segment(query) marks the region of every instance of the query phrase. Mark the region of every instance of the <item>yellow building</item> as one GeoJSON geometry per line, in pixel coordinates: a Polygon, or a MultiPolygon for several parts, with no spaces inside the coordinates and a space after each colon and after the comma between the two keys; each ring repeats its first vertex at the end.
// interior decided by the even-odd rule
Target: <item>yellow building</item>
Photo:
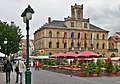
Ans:
{"type": "Polygon", "coordinates": [[[71,50],[75,52],[81,52],[87,50],[94,51],[101,54],[107,54],[108,50],[108,42],[107,37],[108,39],[108,32],[110,31],[107,31],[94,25],[90,23],[90,19],[89,18],[87,19],[83,18],[83,5],[79,5],[75,4],[74,6],[71,6],[71,17],[69,16],[66,18],[64,18],[64,21],[54,20],[52,21],[50,17],[48,19],[48,23],[47,23],[42,26],[37,30],[34,33],[35,51],[38,52],[40,50],[44,50],[46,54],[53,54],[59,52],[66,52],[71,50]]]}

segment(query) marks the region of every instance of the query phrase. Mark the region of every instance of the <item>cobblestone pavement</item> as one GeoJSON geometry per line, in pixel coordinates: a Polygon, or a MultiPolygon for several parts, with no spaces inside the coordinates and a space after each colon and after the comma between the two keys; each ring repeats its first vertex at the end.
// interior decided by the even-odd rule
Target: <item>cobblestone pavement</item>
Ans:
{"type": "MultiPolygon", "coordinates": [[[[113,76],[111,77],[106,76],[98,77],[83,77],[73,76],[71,77],[70,75],[60,74],[62,73],[57,73],[45,70],[41,70],[37,71],[33,69],[35,68],[31,68],[32,75],[31,78],[31,84],[120,84],[120,77],[113,76]]],[[[5,73],[1,72],[0,73],[0,84],[6,84],[5,81],[5,73]]],[[[15,84],[15,72],[12,72],[11,75],[11,83],[9,84],[15,84]]],[[[24,83],[25,79],[23,75],[23,77],[23,84],[26,84],[24,83]]]]}

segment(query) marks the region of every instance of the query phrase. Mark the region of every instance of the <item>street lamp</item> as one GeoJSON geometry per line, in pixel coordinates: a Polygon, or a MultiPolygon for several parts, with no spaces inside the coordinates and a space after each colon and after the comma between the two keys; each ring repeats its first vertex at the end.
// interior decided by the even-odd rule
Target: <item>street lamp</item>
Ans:
{"type": "Polygon", "coordinates": [[[5,60],[6,58],[6,49],[7,39],[6,37],[4,41],[5,49],[5,60]]]}
{"type": "Polygon", "coordinates": [[[26,37],[27,41],[27,52],[26,50],[27,55],[26,62],[27,62],[25,74],[25,84],[31,84],[31,73],[29,63],[29,20],[33,19],[32,18],[32,13],[33,15],[34,11],[29,4],[28,6],[21,15],[22,18],[23,16],[23,22],[26,23],[26,29],[27,33],[26,37]]]}

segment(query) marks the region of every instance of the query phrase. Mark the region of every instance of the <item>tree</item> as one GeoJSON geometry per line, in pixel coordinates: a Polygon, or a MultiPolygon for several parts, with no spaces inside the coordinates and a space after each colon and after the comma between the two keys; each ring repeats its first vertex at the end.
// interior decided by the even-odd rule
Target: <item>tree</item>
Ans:
{"type": "Polygon", "coordinates": [[[5,53],[5,48],[6,46],[6,54],[9,55],[11,53],[15,53],[19,51],[20,49],[20,43],[21,39],[23,36],[20,28],[19,27],[19,26],[12,25],[12,21],[10,26],[7,22],[4,22],[0,21],[0,44],[1,48],[0,52],[1,52],[5,53]],[[7,43],[5,46],[4,42],[5,38],[7,38],[7,43]]]}

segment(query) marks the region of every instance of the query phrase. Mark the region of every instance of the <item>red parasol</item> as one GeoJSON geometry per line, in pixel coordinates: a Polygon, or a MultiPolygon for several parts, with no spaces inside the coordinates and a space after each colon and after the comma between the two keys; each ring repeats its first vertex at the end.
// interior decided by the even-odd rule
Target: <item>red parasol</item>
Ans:
{"type": "Polygon", "coordinates": [[[102,56],[94,52],[90,51],[85,51],[77,55],[79,57],[99,57],[102,56]]]}
{"type": "Polygon", "coordinates": [[[60,52],[52,55],[50,56],[52,57],[56,57],[54,58],[59,57],[64,57],[66,55],[64,53],[60,52]]]}
{"type": "Polygon", "coordinates": [[[67,52],[66,54],[65,52],[65,57],[77,57],[77,54],[73,52],[67,52]]]}

